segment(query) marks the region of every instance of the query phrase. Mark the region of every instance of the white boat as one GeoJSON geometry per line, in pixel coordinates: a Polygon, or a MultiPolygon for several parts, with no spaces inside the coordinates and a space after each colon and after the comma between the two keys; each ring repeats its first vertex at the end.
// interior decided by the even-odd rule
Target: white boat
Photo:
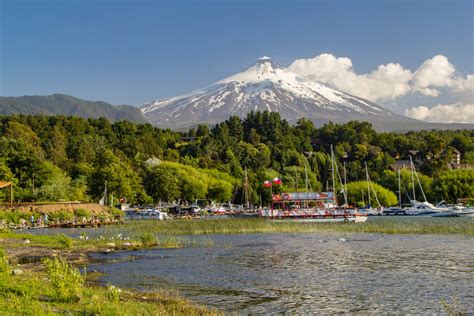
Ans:
{"type": "Polygon", "coordinates": [[[436,206],[428,202],[414,165],[410,155],[410,161],[412,184],[413,194],[412,207],[406,208],[405,211],[406,215],[419,216],[445,217],[457,216],[455,212],[447,207],[443,206],[440,203],[436,206]],[[415,176],[416,178],[423,197],[425,202],[420,202],[416,200],[415,181],[415,176]]]}
{"type": "Polygon", "coordinates": [[[452,211],[445,207],[437,207],[427,201],[421,202],[414,200],[412,202],[413,206],[404,210],[407,215],[428,215],[439,214],[443,213],[448,214],[450,214],[446,212],[450,212],[454,213],[454,211],[452,211]]]}
{"type": "Polygon", "coordinates": [[[474,217],[474,207],[465,207],[462,209],[454,209],[452,210],[460,216],[467,217],[474,217]]]}
{"type": "Polygon", "coordinates": [[[164,220],[168,219],[168,215],[166,212],[158,210],[159,209],[142,209],[144,210],[135,211],[131,210],[126,212],[126,217],[129,219],[149,219],[160,220],[164,220]]]}
{"type": "Polygon", "coordinates": [[[375,209],[371,207],[367,207],[365,208],[359,208],[358,211],[361,215],[362,214],[370,216],[373,216],[382,215],[383,211],[383,208],[377,208],[375,209]]]}

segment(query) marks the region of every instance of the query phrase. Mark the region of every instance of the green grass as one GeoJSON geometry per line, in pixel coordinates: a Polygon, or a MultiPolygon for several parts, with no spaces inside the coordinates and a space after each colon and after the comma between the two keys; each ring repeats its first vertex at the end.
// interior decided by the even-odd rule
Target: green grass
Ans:
{"type": "Polygon", "coordinates": [[[406,218],[369,218],[367,222],[363,223],[312,223],[280,221],[276,220],[252,219],[236,219],[202,220],[150,221],[132,222],[126,225],[116,228],[127,234],[132,235],[142,231],[148,232],[153,231],[164,236],[194,235],[209,234],[239,234],[262,233],[309,233],[313,232],[326,233],[371,233],[394,234],[457,234],[474,235],[474,220],[470,218],[406,218]]]}
{"type": "MultiPolygon", "coordinates": [[[[59,314],[102,315],[217,315],[217,312],[194,304],[175,295],[160,291],[152,292],[136,292],[119,289],[115,287],[101,287],[88,284],[88,283],[76,285],[78,290],[73,293],[73,299],[64,299],[64,288],[58,291],[58,287],[52,281],[51,275],[41,271],[33,271],[29,270],[20,275],[14,275],[0,274],[0,315],[22,314],[20,315],[54,315],[59,314]]],[[[70,273],[74,269],[68,268],[66,273],[70,273]]],[[[58,270],[64,272],[62,268],[58,270]]]]}

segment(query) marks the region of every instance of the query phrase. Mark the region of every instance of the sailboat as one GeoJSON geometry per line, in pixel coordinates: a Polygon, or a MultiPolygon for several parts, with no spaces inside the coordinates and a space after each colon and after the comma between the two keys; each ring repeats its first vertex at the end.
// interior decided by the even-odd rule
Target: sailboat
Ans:
{"type": "Polygon", "coordinates": [[[415,167],[413,163],[412,157],[410,155],[410,162],[412,185],[413,195],[413,199],[411,202],[413,206],[404,210],[407,215],[421,215],[426,216],[441,217],[458,216],[455,211],[450,210],[446,207],[435,206],[427,201],[426,197],[415,167]],[[416,199],[415,178],[416,178],[424,200],[423,202],[417,201],[416,199]]]}
{"type": "Polygon", "coordinates": [[[104,193],[102,198],[100,199],[99,204],[99,205],[103,206],[107,206],[108,203],[107,198],[108,198],[107,193],[107,179],[105,182],[104,193]]]}
{"type": "MultiPolygon", "coordinates": [[[[227,215],[235,217],[244,217],[248,218],[253,217],[257,217],[258,213],[251,207],[250,202],[250,184],[249,182],[247,169],[245,166],[244,172],[244,176],[242,180],[242,204],[236,205],[229,202],[228,211],[230,212],[225,212],[227,215]]],[[[234,192],[234,201],[238,190],[237,188],[234,192]]]]}
{"type": "MultiPolygon", "coordinates": [[[[393,206],[383,210],[383,215],[406,215],[405,211],[402,207],[401,187],[401,171],[402,170],[398,169],[398,206],[393,206]]],[[[404,186],[405,192],[406,190],[404,186]]]]}
{"type": "Polygon", "coordinates": [[[359,209],[359,213],[373,216],[374,215],[381,215],[383,210],[383,208],[380,203],[376,192],[374,188],[373,187],[368,171],[367,163],[365,162],[366,177],[367,185],[368,199],[368,203],[367,207],[361,208],[359,209]],[[375,198],[378,205],[378,208],[373,208],[371,204],[371,190],[373,193],[375,198]]]}

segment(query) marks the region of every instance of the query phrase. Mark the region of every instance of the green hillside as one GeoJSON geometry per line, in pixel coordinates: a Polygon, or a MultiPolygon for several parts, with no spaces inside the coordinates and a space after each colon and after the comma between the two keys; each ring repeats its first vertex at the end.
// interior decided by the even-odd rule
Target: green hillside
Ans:
{"type": "Polygon", "coordinates": [[[72,96],[61,94],[54,94],[49,96],[33,96],[11,97],[0,97],[0,114],[6,115],[21,114],[27,114],[34,115],[38,114],[45,115],[55,115],[76,116],[84,118],[95,118],[104,117],[113,122],[122,120],[126,120],[139,123],[147,122],[139,109],[135,107],[127,105],[121,105],[117,106],[101,101],[87,101],[72,96]]]}

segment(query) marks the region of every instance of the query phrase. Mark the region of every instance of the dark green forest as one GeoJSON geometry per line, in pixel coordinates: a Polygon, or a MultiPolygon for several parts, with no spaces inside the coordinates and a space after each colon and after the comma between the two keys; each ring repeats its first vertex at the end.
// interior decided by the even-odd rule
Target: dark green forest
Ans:
{"type": "MultiPolygon", "coordinates": [[[[132,203],[149,203],[161,201],[192,201],[199,198],[220,202],[232,200],[236,203],[242,203],[242,179],[246,168],[250,185],[250,197],[253,204],[266,204],[270,199],[270,190],[262,186],[263,181],[276,177],[282,178],[284,184],[273,187],[273,192],[292,190],[306,190],[306,182],[310,190],[325,190],[331,187],[331,170],[330,145],[334,146],[337,169],[342,178],[345,163],[349,188],[350,203],[361,204],[361,191],[365,184],[356,182],[367,179],[363,162],[367,162],[370,178],[380,186],[380,199],[388,205],[397,203],[398,175],[389,168],[398,160],[407,160],[412,150],[422,186],[431,202],[446,200],[452,202],[461,197],[474,197],[474,169],[450,170],[449,166],[458,152],[461,156],[461,163],[474,163],[474,130],[448,131],[421,131],[404,133],[376,132],[370,123],[353,121],[342,125],[330,123],[316,127],[310,120],[300,119],[294,127],[281,118],[278,113],[262,112],[251,112],[244,118],[233,117],[213,127],[201,125],[184,133],[157,128],[149,124],[140,124],[123,121],[112,123],[105,118],[87,119],[77,117],[29,115],[0,116],[0,181],[13,181],[16,201],[58,201],[65,200],[98,201],[102,195],[107,180],[108,191],[118,198],[125,197],[132,203]],[[305,182],[305,169],[309,181],[305,182]]],[[[411,192],[410,170],[402,170],[403,202],[409,201],[405,192],[411,192]]],[[[7,192],[0,192],[0,199],[7,200],[7,192]]]]}
{"type": "Polygon", "coordinates": [[[124,120],[140,123],[146,122],[145,118],[138,107],[127,105],[114,105],[101,101],[89,101],[80,99],[73,96],[62,94],[52,94],[54,95],[39,96],[4,97],[0,96],[0,115],[9,115],[22,114],[29,115],[33,114],[38,115],[63,115],[67,116],[71,115],[86,118],[93,118],[106,117],[113,122],[124,120]]]}

